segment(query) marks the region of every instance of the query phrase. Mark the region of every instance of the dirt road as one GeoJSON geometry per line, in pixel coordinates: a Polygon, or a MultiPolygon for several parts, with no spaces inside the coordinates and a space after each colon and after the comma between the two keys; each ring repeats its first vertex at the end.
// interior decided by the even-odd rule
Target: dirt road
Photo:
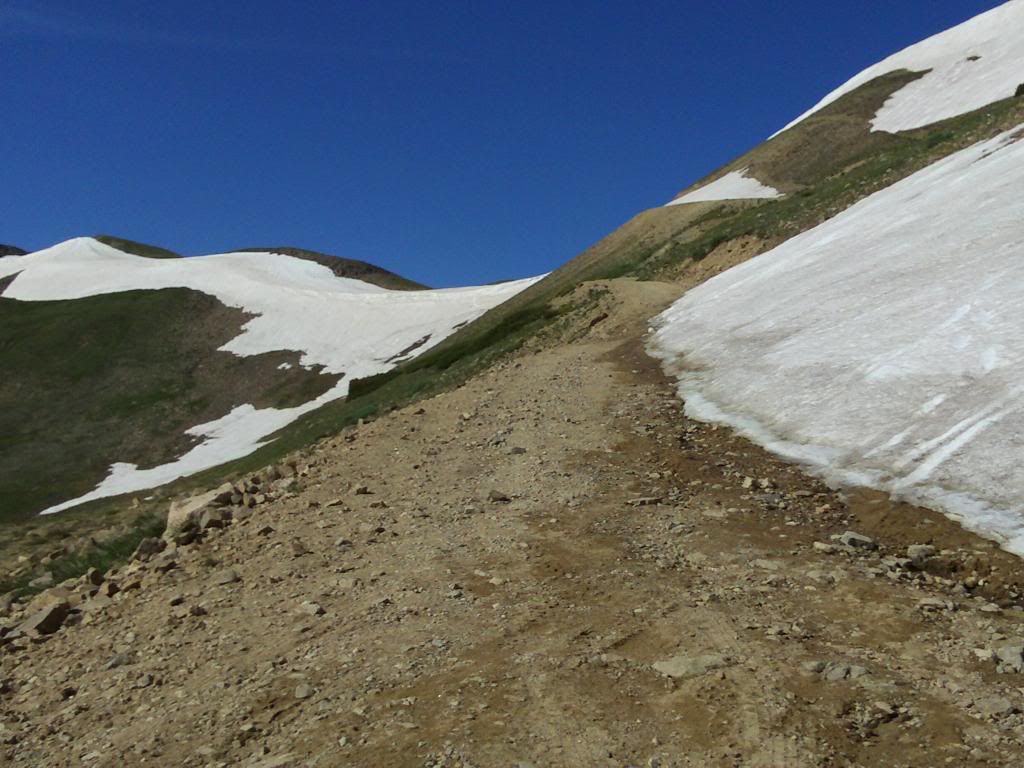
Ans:
{"type": "Polygon", "coordinates": [[[1024,641],[1024,613],[1014,607],[1024,570],[1017,560],[932,513],[903,507],[867,493],[840,494],[722,429],[687,421],[671,385],[641,347],[646,321],[680,292],[674,285],[614,281],[594,316],[566,332],[577,341],[531,348],[458,389],[325,441],[298,458],[302,477],[277,484],[276,497],[207,539],[109,576],[122,590],[44,641],[9,644],[0,659],[0,756],[17,766],[534,766],[1004,766],[1018,764],[1024,747],[1024,676],[995,655],[1024,641]]]}

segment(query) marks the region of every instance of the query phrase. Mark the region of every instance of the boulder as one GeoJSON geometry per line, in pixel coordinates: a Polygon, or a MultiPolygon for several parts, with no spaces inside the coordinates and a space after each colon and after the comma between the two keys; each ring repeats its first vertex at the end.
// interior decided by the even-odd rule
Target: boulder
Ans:
{"type": "Polygon", "coordinates": [[[234,490],[230,483],[226,483],[218,488],[203,494],[197,495],[185,500],[172,502],[169,509],[166,528],[163,537],[166,541],[174,541],[179,544],[178,538],[185,536],[196,528],[198,517],[204,509],[211,505],[219,503],[218,500],[231,499],[234,490]]]}
{"type": "Polygon", "coordinates": [[[869,550],[873,550],[878,548],[877,544],[873,539],[858,533],[851,531],[847,531],[839,537],[839,541],[844,545],[848,547],[869,550]]]}
{"type": "Polygon", "coordinates": [[[927,559],[935,555],[937,550],[934,546],[928,545],[910,545],[907,549],[907,556],[911,561],[914,567],[919,569],[924,566],[927,559]]]}
{"type": "Polygon", "coordinates": [[[166,548],[167,542],[161,539],[153,538],[146,538],[140,541],[133,554],[131,559],[145,562],[161,552],[166,548]]]}
{"type": "Polygon", "coordinates": [[[62,627],[70,612],[70,604],[64,600],[56,600],[38,610],[17,627],[20,632],[27,635],[38,636],[50,635],[56,632],[62,627]]]}
{"type": "Polygon", "coordinates": [[[999,662],[1001,671],[1020,673],[1024,673],[1024,644],[1014,644],[1001,647],[996,650],[995,655],[999,662]]]}

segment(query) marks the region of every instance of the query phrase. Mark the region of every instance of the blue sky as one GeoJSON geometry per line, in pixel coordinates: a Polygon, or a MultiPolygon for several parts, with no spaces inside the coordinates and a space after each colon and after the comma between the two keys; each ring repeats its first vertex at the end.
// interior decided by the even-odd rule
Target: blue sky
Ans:
{"type": "Polygon", "coordinates": [[[251,0],[245,3],[126,0],[0,0],[0,102],[4,118],[0,131],[0,240],[33,250],[76,235],[109,232],[194,254],[259,245],[295,245],[370,261],[436,286],[468,284],[540,273],[564,262],[644,208],[654,206],[767,137],[854,73],[903,47],[1001,3],[976,0],[829,0],[685,2],[439,0],[339,2],[251,0]]]}

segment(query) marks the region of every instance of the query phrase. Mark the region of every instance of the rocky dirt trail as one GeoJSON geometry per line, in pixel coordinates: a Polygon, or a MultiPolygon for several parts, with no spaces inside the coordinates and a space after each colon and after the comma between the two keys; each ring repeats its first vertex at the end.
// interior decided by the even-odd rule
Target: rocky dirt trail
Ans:
{"type": "Polygon", "coordinates": [[[0,763],[18,766],[465,766],[1017,766],[1024,746],[1024,614],[1020,608],[1021,562],[937,516],[864,493],[838,493],[726,431],[686,420],[671,384],[642,349],[646,320],[679,294],[676,285],[612,281],[592,318],[578,318],[574,342],[527,349],[460,388],[343,433],[295,457],[296,476],[262,481],[256,506],[204,514],[202,539],[147,554],[119,571],[65,585],[12,610],[0,643],[0,763]]]}

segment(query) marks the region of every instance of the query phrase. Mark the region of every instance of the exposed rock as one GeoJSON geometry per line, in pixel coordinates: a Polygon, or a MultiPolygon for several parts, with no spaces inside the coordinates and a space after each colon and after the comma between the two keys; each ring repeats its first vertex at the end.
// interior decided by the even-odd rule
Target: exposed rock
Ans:
{"type": "Polygon", "coordinates": [[[299,607],[300,612],[312,616],[322,616],[325,612],[322,606],[315,602],[311,601],[303,601],[299,607]]]}
{"type": "Polygon", "coordinates": [[[55,582],[53,574],[47,571],[38,577],[28,582],[28,586],[32,589],[44,589],[52,586],[55,582]]]}
{"type": "Polygon", "coordinates": [[[174,541],[196,524],[199,513],[209,505],[216,503],[223,503],[225,499],[230,500],[233,489],[230,483],[226,483],[218,488],[209,492],[192,497],[183,501],[175,501],[171,503],[168,514],[167,523],[163,537],[167,541],[174,541]]]}
{"type": "Polygon", "coordinates": [[[869,674],[869,670],[863,666],[847,664],[842,662],[831,662],[817,661],[807,663],[802,666],[805,670],[819,675],[824,679],[830,682],[837,682],[849,679],[856,679],[869,674]]]}
{"type": "Polygon", "coordinates": [[[134,552],[131,559],[146,562],[155,555],[163,551],[167,543],[164,539],[150,538],[146,538],[139,543],[134,552]]]}
{"type": "Polygon", "coordinates": [[[643,497],[630,500],[627,503],[631,506],[637,507],[646,506],[654,506],[662,503],[663,499],[660,497],[651,496],[649,497],[643,497]]]}
{"type": "Polygon", "coordinates": [[[1016,713],[1018,710],[1017,706],[1008,698],[1000,696],[991,696],[975,701],[974,712],[980,716],[988,718],[1002,718],[1016,713]]]}
{"type": "Polygon", "coordinates": [[[921,568],[928,559],[936,554],[936,550],[934,546],[928,545],[912,545],[907,548],[907,556],[915,568],[921,568]]]}
{"type": "Polygon", "coordinates": [[[225,527],[232,521],[232,513],[229,508],[221,507],[206,507],[199,512],[198,522],[198,526],[201,530],[218,529],[225,527]]]}
{"type": "Polygon", "coordinates": [[[240,581],[240,577],[234,569],[229,568],[217,572],[212,577],[211,582],[216,585],[229,585],[240,581]]]}
{"type": "Polygon", "coordinates": [[[493,503],[508,503],[512,500],[510,496],[500,491],[492,489],[488,494],[488,500],[493,503]]]}
{"type": "Polygon", "coordinates": [[[847,531],[839,536],[839,541],[844,545],[853,548],[868,550],[874,550],[878,548],[877,543],[871,538],[852,531],[847,531]]]}
{"type": "Polygon", "coordinates": [[[1012,644],[998,648],[995,652],[995,656],[999,663],[1001,671],[1005,672],[1024,673],[1024,644],[1012,644]]]}
{"type": "Polygon", "coordinates": [[[50,635],[56,632],[62,627],[70,612],[70,604],[66,601],[60,600],[43,607],[19,625],[18,630],[22,633],[30,635],[50,635]]]}
{"type": "Polygon", "coordinates": [[[681,655],[667,660],[654,663],[653,668],[664,675],[677,679],[682,679],[701,676],[709,672],[726,666],[726,661],[722,656],[714,654],[693,656],[681,655]]]}

